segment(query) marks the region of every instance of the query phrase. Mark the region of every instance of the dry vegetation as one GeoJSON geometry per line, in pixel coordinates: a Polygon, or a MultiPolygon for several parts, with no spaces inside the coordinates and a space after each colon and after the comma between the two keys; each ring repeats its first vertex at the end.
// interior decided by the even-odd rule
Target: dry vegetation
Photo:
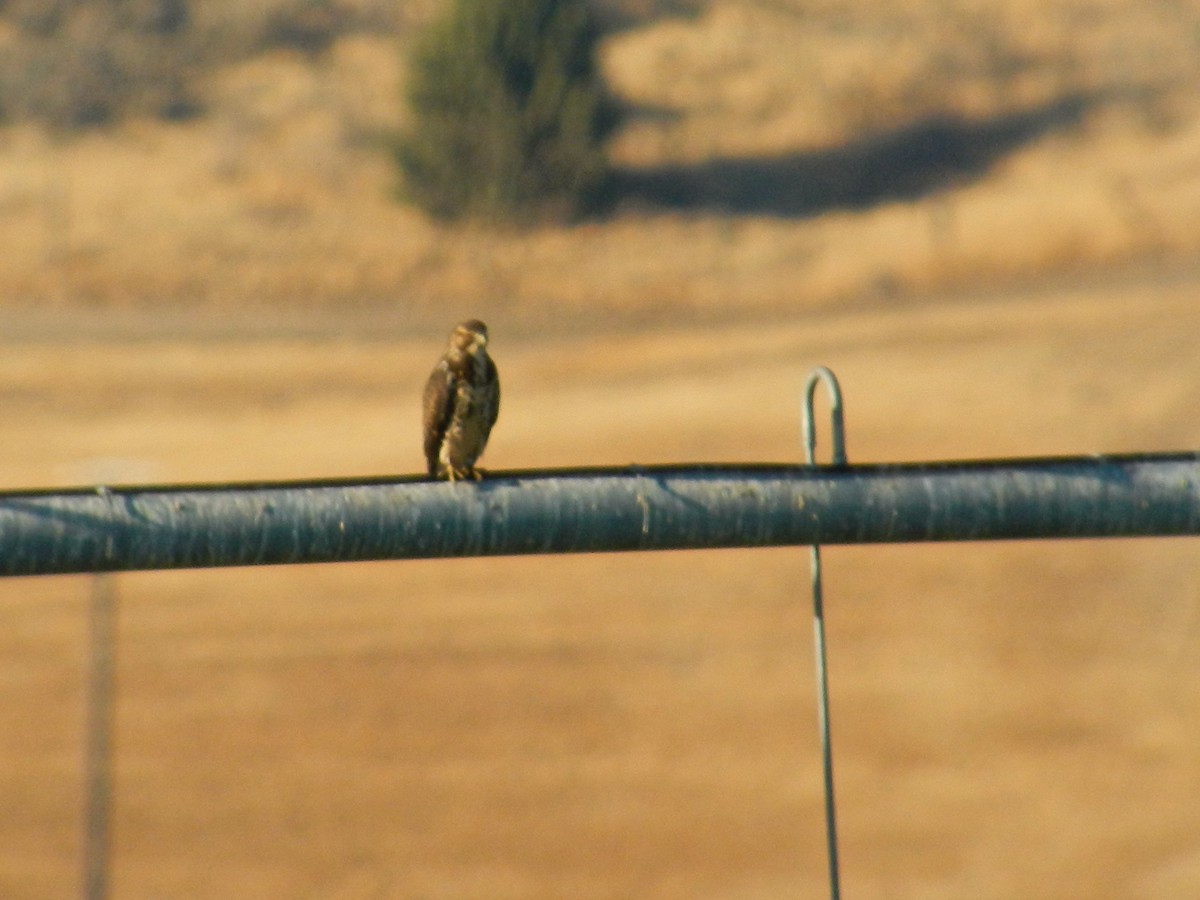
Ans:
{"type": "MultiPolygon", "coordinates": [[[[5,485],[372,475],[419,469],[417,394],[449,321],[467,310],[490,320],[506,405],[485,465],[501,467],[799,458],[796,391],[810,364],[833,365],[847,389],[851,457],[860,461],[1178,449],[1200,445],[1196,252],[1200,238],[1200,5],[1181,2],[711,2],[693,15],[630,1],[604,52],[607,75],[636,111],[614,144],[624,191],[611,216],[570,229],[499,235],[437,228],[389,200],[392,175],[378,143],[396,125],[401,22],[348,28],[317,53],[281,46],[205,66],[189,84],[205,114],[174,123],[136,115],[108,128],[64,135],[21,121],[0,130],[0,401],[5,485]]],[[[764,898],[826,895],[803,552],[782,550],[363,565],[120,576],[114,896],[134,898],[764,898]]],[[[1192,898],[1199,880],[1200,572],[1190,540],[829,549],[827,588],[846,895],[858,898],[1192,898]]],[[[69,896],[78,886],[85,578],[0,583],[0,897],[69,896]]]]}
{"type": "MultiPolygon", "coordinates": [[[[712,3],[693,16],[634,16],[605,43],[604,71],[635,113],[612,147],[625,173],[613,216],[571,229],[500,235],[441,229],[393,202],[394,174],[380,144],[397,124],[401,60],[394,37],[365,27],[347,31],[317,55],[284,46],[210,66],[188,83],[203,116],[175,124],[134,118],[119,127],[62,137],[25,124],[0,132],[0,293],[10,302],[292,307],[399,306],[415,315],[461,309],[536,317],[547,308],[573,314],[809,308],[965,285],[983,278],[1016,278],[1136,260],[1191,256],[1200,233],[1200,101],[1196,100],[1200,6],[1188,3],[954,3],[925,1],[879,7],[850,3],[712,3]]],[[[231,30],[264,39],[252,22],[231,30]]]]}

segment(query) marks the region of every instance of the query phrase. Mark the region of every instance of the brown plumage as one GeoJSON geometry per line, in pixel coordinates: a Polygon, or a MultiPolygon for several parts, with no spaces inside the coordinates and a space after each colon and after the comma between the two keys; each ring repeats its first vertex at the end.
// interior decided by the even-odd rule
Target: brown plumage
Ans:
{"type": "Polygon", "coordinates": [[[423,402],[424,449],[429,476],[453,480],[469,477],[479,479],[474,463],[482,454],[499,411],[500,391],[496,367],[487,353],[488,334],[486,325],[477,319],[458,324],[450,335],[448,348],[431,373],[424,389],[423,402]]]}

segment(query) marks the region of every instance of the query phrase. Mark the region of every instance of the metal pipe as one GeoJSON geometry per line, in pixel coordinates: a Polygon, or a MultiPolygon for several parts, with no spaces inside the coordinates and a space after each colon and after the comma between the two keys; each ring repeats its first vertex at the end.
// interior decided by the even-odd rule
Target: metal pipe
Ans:
{"type": "Polygon", "coordinates": [[[450,483],[411,478],[366,481],[128,487],[0,493],[0,575],[16,575],[438,557],[858,543],[1176,535],[1200,535],[1200,453],[855,466],[711,465],[616,469],[492,472],[480,482],[450,483]]]}

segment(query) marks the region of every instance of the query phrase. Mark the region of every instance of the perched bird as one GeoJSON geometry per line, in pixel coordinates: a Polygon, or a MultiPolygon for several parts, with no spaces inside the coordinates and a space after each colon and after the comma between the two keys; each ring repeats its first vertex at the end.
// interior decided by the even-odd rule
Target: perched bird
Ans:
{"type": "Polygon", "coordinates": [[[470,477],[478,480],[479,474],[475,469],[476,460],[481,456],[499,412],[500,392],[497,370],[487,352],[488,332],[484,322],[472,319],[458,324],[450,335],[448,348],[431,373],[423,393],[424,449],[429,476],[453,480],[470,477]]]}

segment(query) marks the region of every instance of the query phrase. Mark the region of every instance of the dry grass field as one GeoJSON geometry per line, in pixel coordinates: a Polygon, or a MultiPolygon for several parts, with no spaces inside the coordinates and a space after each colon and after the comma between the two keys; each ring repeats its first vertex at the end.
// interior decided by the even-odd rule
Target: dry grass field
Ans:
{"type": "MultiPolygon", "coordinates": [[[[401,563],[119,576],[114,897],[820,897],[825,892],[804,551],[798,549],[401,563]]],[[[835,734],[848,897],[1191,897],[1200,879],[1200,770],[1193,751],[1200,736],[1200,572],[1192,540],[828,549],[826,555],[835,734]]],[[[1194,374],[1197,281],[1184,278],[941,301],[902,312],[854,311],[785,323],[659,328],[599,336],[511,337],[493,328],[507,404],[487,459],[494,468],[694,460],[798,459],[797,395],[807,366],[823,361],[839,371],[848,397],[850,455],[858,461],[1187,448],[1200,444],[1200,383],[1194,374]]],[[[438,342],[386,336],[183,337],[137,333],[60,337],[44,322],[0,353],[6,422],[2,450],[10,484],[76,483],[119,477],[172,480],[370,475],[419,469],[417,390],[438,342]]],[[[78,880],[86,577],[0,583],[0,895],[17,899],[68,895],[78,880]]]]}
{"type": "MultiPolygon", "coordinates": [[[[1200,5],[1126,0],[858,3],[727,0],[674,16],[629,0],[638,15],[604,44],[604,72],[635,113],[615,139],[620,195],[611,216],[566,228],[499,234],[436,225],[391,200],[392,176],[380,143],[399,122],[400,55],[386,34],[347,33],[316,57],[278,50],[220,66],[201,85],[207,115],[178,124],[138,120],[69,136],[18,123],[0,129],[0,446],[5,488],[124,481],[200,481],[379,475],[419,470],[419,387],[456,317],[486,318],[505,387],[504,411],[484,464],[491,467],[801,459],[797,395],[811,365],[832,365],[846,389],[850,459],[868,461],[1190,449],[1200,445],[1200,99],[1200,5]]],[[[826,896],[805,551],[800,549],[396,563],[118,575],[113,898],[773,898],[826,896]]],[[[1200,567],[1194,540],[833,548],[824,555],[845,896],[857,898],[1194,898],[1200,881],[1200,674],[1200,567]]],[[[0,898],[48,898],[79,892],[85,633],[90,578],[0,581],[0,898]]]]}
{"type": "Polygon", "coordinates": [[[1103,265],[1191,258],[1200,248],[1200,51],[1200,3],[1125,0],[857,3],[846,0],[724,0],[690,16],[648,16],[604,42],[602,69],[632,114],[612,145],[620,176],[614,215],[568,228],[502,235],[437,226],[393,200],[396,179],[382,145],[403,119],[399,101],[403,70],[396,40],[380,34],[349,34],[316,59],[279,49],[215,68],[199,83],[207,115],[178,124],[133,120],[117,128],[64,136],[21,124],[0,131],[0,292],[10,303],[292,309],[399,306],[408,318],[480,309],[538,322],[547,315],[651,317],[839,307],[866,296],[885,299],[1103,265]]]}

